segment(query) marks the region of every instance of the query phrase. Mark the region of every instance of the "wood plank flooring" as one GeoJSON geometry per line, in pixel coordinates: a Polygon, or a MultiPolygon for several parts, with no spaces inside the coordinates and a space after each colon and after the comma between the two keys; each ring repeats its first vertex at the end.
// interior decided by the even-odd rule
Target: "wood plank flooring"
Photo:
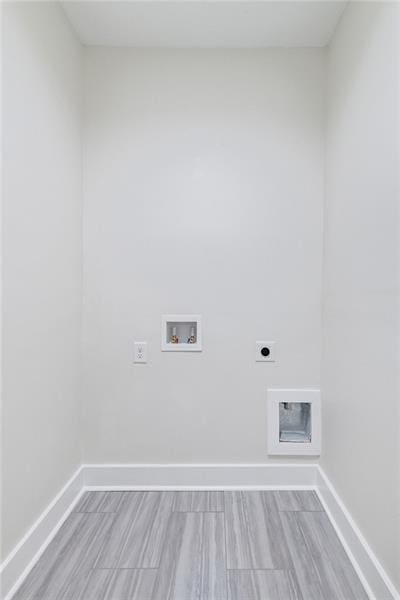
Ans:
{"type": "Polygon", "coordinates": [[[140,492],[89,492],[85,494],[15,595],[13,600],[367,600],[367,596],[315,493],[310,491],[202,491],[168,492],[144,491],[140,492]]]}

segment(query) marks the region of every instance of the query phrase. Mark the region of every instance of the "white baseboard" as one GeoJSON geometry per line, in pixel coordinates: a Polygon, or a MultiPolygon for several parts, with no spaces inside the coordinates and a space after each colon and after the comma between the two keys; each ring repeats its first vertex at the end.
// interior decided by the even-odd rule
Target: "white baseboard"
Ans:
{"type": "Polygon", "coordinates": [[[123,490],[236,489],[315,489],[353,564],[371,600],[400,600],[398,593],[323,471],[315,462],[294,464],[119,464],[87,464],[81,466],[1,565],[3,600],[9,600],[55,535],[83,492],[87,490],[123,490]]]}
{"type": "Polygon", "coordinates": [[[356,523],[335,490],[332,484],[320,466],[317,466],[316,489],[322,504],[336,531],[368,595],[371,600],[400,600],[400,596],[390,579],[361,532],[356,523]]]}
{"type": "Polygon", "coordinates": [[[83,491],[83,470],[81,466],[77,470],[15,547],[0,566],[1,587],[0,587],[2,600],[9,600],[13,595],[53,538],[75,505],[83,491]]]}
{"type": "Polygon", "coordinates": [[[146,489],[172,490],[181,489],[263,489],[305,489],[316,486],[316,464],[312,462],[295,464],[193,464],[121,464],[83,465],[85,486],[90,489],[134,490],[146,489]]]}

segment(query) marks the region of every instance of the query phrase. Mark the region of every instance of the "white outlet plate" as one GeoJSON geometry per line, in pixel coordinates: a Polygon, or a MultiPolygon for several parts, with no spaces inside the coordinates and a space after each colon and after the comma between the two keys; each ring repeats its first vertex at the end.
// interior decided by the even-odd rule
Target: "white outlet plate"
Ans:
{"type": "Polygon", "coordinates": [[[255,346],[255,362],[276,362],[276,341],[256,341],[255,346]],[[269,354],[265,356],[263,355],[262,350],[265,348],[269,350],[269,354]]]}
{"type": "Polygon", "coordinates": [[[137,363],[142,364],[147,363],[147,342],[134,341],[134,363],[137,363]]]}

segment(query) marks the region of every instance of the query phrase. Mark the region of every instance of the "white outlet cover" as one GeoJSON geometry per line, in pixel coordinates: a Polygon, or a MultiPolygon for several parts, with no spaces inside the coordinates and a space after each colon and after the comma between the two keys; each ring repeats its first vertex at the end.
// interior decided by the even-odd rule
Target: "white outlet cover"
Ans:
{"type": "Polygon", "coordinates": [[[147,363],[147,342],[143,341],[144,342],[136,341],[134,343],[134,363],[137,363],[142,364],[147,363]]]}
{"type": "Polygon", "coordinates": [[[256,341],[255,346],[255,362],[276,362],[276,341],[256,341]],[[269,353],[265,356],[261,353],[264,348],[268,349],[269,353]]]}

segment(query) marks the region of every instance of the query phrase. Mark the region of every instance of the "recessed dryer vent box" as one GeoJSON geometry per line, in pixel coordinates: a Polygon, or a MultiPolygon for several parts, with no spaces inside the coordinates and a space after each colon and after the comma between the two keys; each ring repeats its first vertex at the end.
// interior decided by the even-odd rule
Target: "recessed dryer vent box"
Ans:
{"type": "Polygon", "coordinates": [[[169,314],[167,315],[162,315],[161,332],[161,347],[162,351],[171,351],[198,352],[202,350],[202,338],[201,315],[195,314],[169,314]]]}
{"type": "Polygon", "coordinates": [[[281,390],[268,390],[268,454],[273,455],[319,455],[321,451],[321,424],[320,391],[307,389],[295,390],[279,389],[281,390]]]}

